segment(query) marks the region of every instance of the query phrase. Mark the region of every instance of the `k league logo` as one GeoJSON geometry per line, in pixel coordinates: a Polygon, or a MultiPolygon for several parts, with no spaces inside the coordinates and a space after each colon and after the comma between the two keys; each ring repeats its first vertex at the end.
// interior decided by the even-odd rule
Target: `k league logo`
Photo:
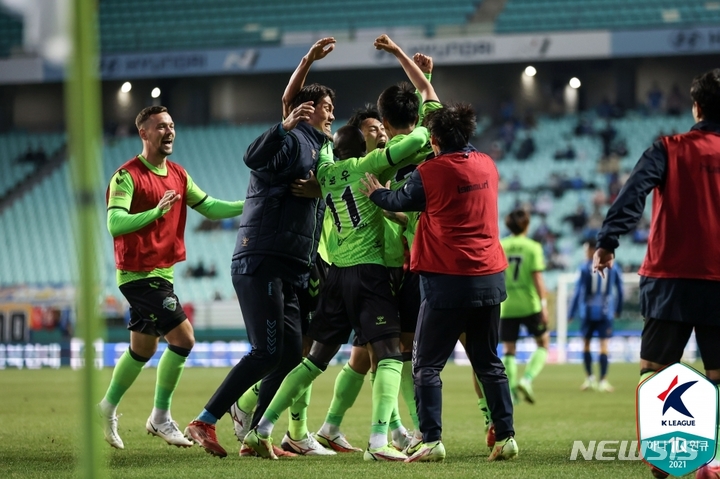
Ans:
{"type": "Polygon", "coordinates": [[[637,391],[637,404],[638,438],[644,461],[667,473],[678,476],[692,472],[713,459],[717,443],[718,407],[718,392],[716,387],[701,374],[684,364],[677,363],[663,369],[639,385],[637,391]]]}

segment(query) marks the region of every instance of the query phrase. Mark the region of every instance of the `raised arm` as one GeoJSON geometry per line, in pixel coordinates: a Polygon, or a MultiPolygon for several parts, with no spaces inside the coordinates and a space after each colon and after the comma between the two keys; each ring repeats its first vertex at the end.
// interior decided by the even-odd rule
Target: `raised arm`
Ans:
{"type": "Polygon", "coordinates": [[[333,37],[327,37],[319,40],[312,46],[306,55],[302,57],[301,61],[292,75],[282,97],[283,113],[283,118],[288,117],[291,111],[290,106],[292,101],[304,85],[308,73],[313,62],[322,59],[333,50],[336,42],[333,37]]]}
{"type": "Polygon", "coordinates": [[[375,40],[374,45],[376,49],[385,51],[393,55],[397,58],[409,79],[421,95],[423,102],[428,101],[439,101],[439,100],[430,82],[425,76],[423,72],[417,64],[405,54],[403,50],[396,44],[385,34],[383,34],[375,40]]]}

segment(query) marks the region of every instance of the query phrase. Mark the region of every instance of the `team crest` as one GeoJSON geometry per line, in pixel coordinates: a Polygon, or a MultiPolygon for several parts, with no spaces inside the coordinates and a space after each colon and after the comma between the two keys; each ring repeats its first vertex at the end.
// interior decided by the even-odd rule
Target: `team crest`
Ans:
{"type": "Polygon", "coordinates": [[[171,296],[167,296],[163,301],[163,308],[168,309],[168,310],[173,312],[176,310],[177,306],[177,299],[171,296]]]}
{"type": "Polygon", "coordinates": [[[243,237],[242,241],[242,245],[243,247],[248,246],[249,242],[249,238],[245,237],[243,237]]]}

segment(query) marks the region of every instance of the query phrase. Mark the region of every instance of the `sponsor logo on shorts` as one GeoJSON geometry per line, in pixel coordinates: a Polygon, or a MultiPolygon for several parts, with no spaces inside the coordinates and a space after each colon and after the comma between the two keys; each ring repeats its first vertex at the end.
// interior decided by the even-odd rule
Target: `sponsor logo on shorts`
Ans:
{"type": "Polygon", "coordinates": [[[376,319],[376,325],[384,325],[386,324],[386,320],[385,320],[384,316],[378,316],[376,319]]]}
{"type": "Polygon", "coordinates": [[[163,308],[167,309],[174,312],[176,310],[177,306],[177,301],[174,297],[168,296],[163,301],[163,308]]]}

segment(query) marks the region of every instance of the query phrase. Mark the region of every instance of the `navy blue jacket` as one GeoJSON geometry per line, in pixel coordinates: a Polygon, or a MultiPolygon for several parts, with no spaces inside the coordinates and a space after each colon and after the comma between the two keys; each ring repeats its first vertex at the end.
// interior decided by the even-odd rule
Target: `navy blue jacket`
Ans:
{"type": "Polygon", "coordinates": [[[320,151],[327,139],[325,135],[306,122],[301,122],[291,131],[285,132],[278,123],[255,140],[249,147],[244,157],[244,163],[252,170],[234,252],[232,270],[234,274],[252,274],[264,257],[271,257],[282,266],[279,276],[295,283],[304,283],[315,260],[321,231],[325,205],[320,199],[295,197],[291,194],[290,185],[296,178],[308,178],[311,170],[315,170],[320,151]]]}

